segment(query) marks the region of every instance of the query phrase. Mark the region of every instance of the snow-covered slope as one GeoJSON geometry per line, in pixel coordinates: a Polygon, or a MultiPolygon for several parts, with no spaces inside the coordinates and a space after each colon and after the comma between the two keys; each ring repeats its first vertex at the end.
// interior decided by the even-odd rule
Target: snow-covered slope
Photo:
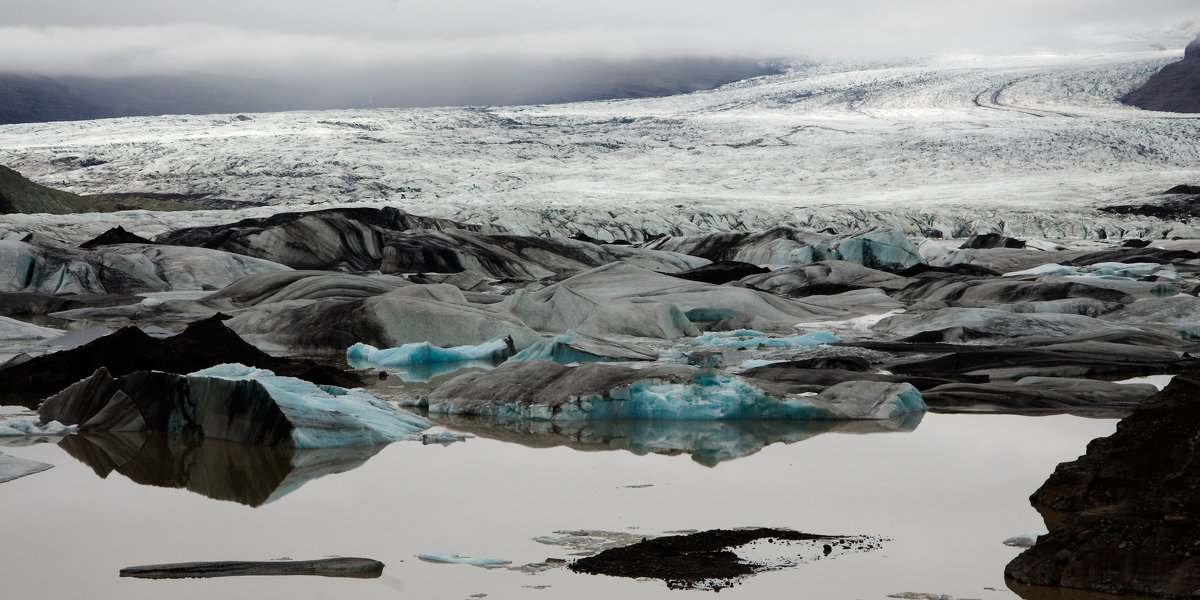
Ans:
{"type": "MultiPolygon", "coordinates": [[[[715,90],[665,98],[517,107],[294,112],[268,114],[152,117],[0,126],[0,161],[40,183],[86,193],[141,191],[213,194],[217,197],[291,205],[387,202],[417,213],[499,224],[521,233],[586,233],[595,237],[639,239],[653,233],[685,234],[786,224],[840,230],[882,223],[953,238],[981,230],[1042,237],[1161,235],[1171,228],[1147,219],[1097,215],[1094,206],[1139,201],[1177,184],[1200,182],[1200,120],[1179,114],[1147,112],[1120,104],[1117,100],[1183,51],[1122,51],[1070,56],[947,57],[883,65],[795,65],[785,73],[739,82],[715,90]]],[[[144,236],[182,225],[236,219],[245,213],[140,214],[92,219],[66,217],[55,220],[60,237],[80,237],[120,220],[144,236]]],[[[45,217],[7,217],[0,221],[0,237],[45,224],[45,217]]]]}

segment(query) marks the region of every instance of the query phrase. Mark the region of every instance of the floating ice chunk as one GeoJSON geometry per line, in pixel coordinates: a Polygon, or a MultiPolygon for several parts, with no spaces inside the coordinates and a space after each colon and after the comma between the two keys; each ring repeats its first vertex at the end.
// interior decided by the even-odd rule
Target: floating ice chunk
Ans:
{"type": "Polygon", "coordinates": [[[1003,540],[1003,544],[1007,546],[1023,548],[1027,548],[1031,547],[1035,544],[1037,536],[1030,534],[1015,536],[1003,540]]]}
{"type": "Polygon", "coordinates": [[[17,417],[0,421],[0,437],[49,436],[64,436],[77,431],[77,426],[67,426],[53,420],[43,424],[38,417],[17,417]]]}
{"type": "Polygon", "coordinates": [[[405,344],[396,348],[379,349],[363,343],[356,343],[347,350],[347,360],[354,368],[381,368],[425,364],[458,362],[478,360],[503,360],[508,358],[508,348],[504,339],[495,339],[479,345],[442,348],[426,342],[405,344]]]}
{"type": "Polygon", "coordinates": [[[0,316],[0,340],[8,341],[17,340],[31,340],[48,339],[63,335],[65,332],[61,330],[43,327],[13,319],[9,317],[0,316]]]}
{"type": "Polygon", "coordinates": [[[440,554],[421,554],[417,555],[418,559],[429,562],[448,564],[465,564],[489,568],[498,568],[512,563],[511,560],[497,558],[475,557],[464,557],[457,554],[449,553],[444,553],[440,554]]]}
{"type": "Polygon", "coordinates": [[[807,334],[775,338],[757,331],[744,329],[727,332],[711,332],[699,336],[693,341],[693,345],[700,346],[741,347],[795,347],[814,346],[840,343],[841,339],[834,335],[826,332],[812,332],[807,334]]]}
{"type": "Polygon", "coordinates": [[[568,331],[557,337],[540,341],[513,356],[512,360],[552,360],[561,364],[584,362],[653,361],[658,359],[658,354],[651,350],[627,344],[620,343],[573,331],[568,331]]]}
{"type": "Polygon", "coordinates": [[[47,470],[54,466],[50,464],[6,455],[0,452],[0,483],[4,483],[15,479],[47,470]]]}
{"type": "Polygon", "coordinates": [[[271,371],[237,364],[222,364],[187,375],[192,401],[199,404],[207,393],[218,392],[207,380],[253,381],[264,389],[292,426],[292,446],[298,448],[316,448],[376,445],[405,438],[431,426],[432,422],[359,390],[352,390],[331,386],[320,386],[297,378],[277,376],[271,371]]]}
{"type": "Polygon", "coordinates": [[[458,442],[464,441],[476,436],[465,434],[444,431],[433,434],[422,434],[421,438],[422,444],[426,445],[435,444],[439,444],[445,446],[458,442]]]}

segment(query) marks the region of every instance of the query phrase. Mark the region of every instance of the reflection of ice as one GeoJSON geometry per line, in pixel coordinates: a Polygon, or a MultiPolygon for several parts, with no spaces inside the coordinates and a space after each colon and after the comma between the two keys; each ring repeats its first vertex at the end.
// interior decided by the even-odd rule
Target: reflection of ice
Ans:
{"type": "Polygon", "coordinates": [[[491,360],[470,360],[381,366],[367,360],[348,355],[348,364],[354,369],[380,369],[398,377],[404,382],[413,382],[422,383],[429,382],[438,377],[466,369],[492,370],[501,361],[491,360]]]}
{"type": "Polygon", "coordinates": [[[274,501],[296,490],[309,481],[325,475],[349,471],[360,466],[380,450],[382,446],[317,449],[291,449],[244,444],[212,439],[198,440],[159,434],[91,432],[67,436],[59,444],[67,453],[89,466],[103,479],[115,471],[142,485],[185,489],[210,498],[257,506],[274,501]]]}
{"type": "Polygon", "coordinates": [[[915,430],[924,413],[917,412],[886,420],[822,421],[756,420],[720,421],[607,420],[559,421],[507,419],[434,414],[428,415],[438,424],[479,436],[536,448],[541,447],[566,446],[580,451],[625,450],[638,455],[655,454],[688,454],[701,465],[714,466],[722,462],[750,455],[773,443],[796,443],[824,433],[848,433],[852,434],[906,432],[915,430]]]}

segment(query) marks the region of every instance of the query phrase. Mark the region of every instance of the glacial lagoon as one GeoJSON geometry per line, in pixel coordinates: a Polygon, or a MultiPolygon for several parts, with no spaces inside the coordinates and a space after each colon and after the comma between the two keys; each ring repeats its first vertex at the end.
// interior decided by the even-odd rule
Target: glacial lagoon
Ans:
{"type": "Polygon", "coordinates": [[[210,441],[196,446],[165,438],[80,435],[0,448],[5,455],[53,464],[54,468],[0,485],[0,505],[5,515],[5,541],[0,555],[7,597],[212,598],[314,598],[583,598],[703,596],[714,592],[671,590],[661,581],[578,574],[545,559],[575,560],[579,547],[546,543],[581,538],[627,542],[672,532],[757,526],[783,527],[805,532],[883,537],[880,550],[832,553],[785,569],[758,574],[722,591],[722,597],[880,598],[915,593],[986,599],[1016,598],[1003,581],[1003,566],[1021,550],[1002,543],[1008,538],[1045,532],[1027,498],[1060,462],[1075,459],[1092,438],[1112,434],[1116,420],[1069,416],[957,415],[929,413],[914,422],[886,425],[787,423],[610,423],[555,431],[462,422],[448,424],[475,437],[446,445],[407,440],[381,447],[326,450],[282,450],[210,441]],[[143,580],[118,577],[122,567],[193,561],[315,559],[329,556],[357,556],[381,560],[386,566],[380,578],[238,577],[211,579],[143,580]],[[417,555],[447,554],[512,561],[499,568],[429,562],[417,555]]]}

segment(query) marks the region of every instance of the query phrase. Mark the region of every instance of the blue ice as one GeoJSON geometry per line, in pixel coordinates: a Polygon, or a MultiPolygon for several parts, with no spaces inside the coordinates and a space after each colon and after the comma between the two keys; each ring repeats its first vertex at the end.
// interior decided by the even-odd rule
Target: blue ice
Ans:
{"type": "Polygon", "coordinates": [[[379,349],[373,346],[362,343],[356,343],[347,350],[347,359],[351,366],[357,368],[381,368],[425,364],[460,362],[478,360],[503,360],[508,358],[508,348],[504,339],[496,339],[479,345],[442,348],[426,342],[405,344],[396,348],[379,349]]]}
{"type": "Polygon", "coordinates": [[[277,376],[269,370],[257,369],[239,364],[223,364],[189,374],[189,385],[195,390],[204,378],[254,381],[264,388],[293,426],[293,443],[295,448],[318,448],[377,445],[384,444],[411,436],[432,426],[432,422],[359,390],[350,390],[333,386],[320,386],[297,378],[277,376]]]}

